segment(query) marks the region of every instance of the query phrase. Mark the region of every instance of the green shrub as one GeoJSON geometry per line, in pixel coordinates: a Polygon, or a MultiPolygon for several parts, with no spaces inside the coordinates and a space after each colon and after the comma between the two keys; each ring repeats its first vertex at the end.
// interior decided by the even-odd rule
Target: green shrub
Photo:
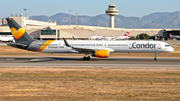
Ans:
{"type": "Polygon", "coordinates": [[[150,37],[148,34],[144,33],[143,33],[139,35],[139,38],[142,39],[149,39],[150,37]]]}

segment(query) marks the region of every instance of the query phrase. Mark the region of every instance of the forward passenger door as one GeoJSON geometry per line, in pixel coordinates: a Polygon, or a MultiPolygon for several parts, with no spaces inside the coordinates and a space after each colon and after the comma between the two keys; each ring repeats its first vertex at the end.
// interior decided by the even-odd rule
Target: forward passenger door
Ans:
{"type": "Polygon", "coordinates": [[[161,49],[161,43],[158,43],[158,49],[161,49]]]}
{"type": "Polygon", "coordinates": [[[132,42],[129,42],[129,49],[132,49],[132,42]]]}
{"type": "Polygon", "coordinates": [[[64,48],[64,43],[58,43],[58,47],[60,48],[64,48]]]}

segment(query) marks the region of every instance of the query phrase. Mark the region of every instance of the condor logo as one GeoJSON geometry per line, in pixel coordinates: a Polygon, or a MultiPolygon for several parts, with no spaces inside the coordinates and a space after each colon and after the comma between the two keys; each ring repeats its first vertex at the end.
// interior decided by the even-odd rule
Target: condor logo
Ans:
{"type": "Polygon", "coordinates": [[[19,39],[25,32],[26,31],[22,28],[20,28],[17,30],[14,28],[9,29],[11,30],[11,32],[15,39],[19,39]]]}
{"type": "Polygon", "coordinates": [[[149,44],[151,43],[143,44],[137,44],[135,41],[132,45],[132,48],[146,48],[147,49],[148,48],[155,49],[157,44],[149,44]]]}

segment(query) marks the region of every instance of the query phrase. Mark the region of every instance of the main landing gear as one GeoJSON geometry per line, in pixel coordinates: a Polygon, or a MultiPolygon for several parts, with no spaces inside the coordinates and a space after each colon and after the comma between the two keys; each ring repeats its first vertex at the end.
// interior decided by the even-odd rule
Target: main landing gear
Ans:
{"type": "Polygon", "coordinates": [[[85,60],[89,61],[90,57],[91,56],[85,57],[85,56],[82,58],[85,62],[85,60]]]}
{"type": "Polygon", "coordinates": [[[88,53],[85,53],[85,56],[81,59],[84,60],[85,62],[85,60],[89,61],[90,57],[88,53]]]}
{"type": "Polygon", "coordinates": [[[157,55],[160,53],[155,53],[155,57],[154,59],[156,62],[157,58],[157,55]]]}

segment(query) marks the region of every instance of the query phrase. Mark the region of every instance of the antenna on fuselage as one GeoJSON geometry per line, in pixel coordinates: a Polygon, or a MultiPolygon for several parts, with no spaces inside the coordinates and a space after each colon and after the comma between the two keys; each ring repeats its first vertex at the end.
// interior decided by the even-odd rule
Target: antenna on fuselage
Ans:
{"type": "Polygon", "coordinates": [[[73,36],[72,35],[73,40],[75,40],[77,39],[73,36]]]}

